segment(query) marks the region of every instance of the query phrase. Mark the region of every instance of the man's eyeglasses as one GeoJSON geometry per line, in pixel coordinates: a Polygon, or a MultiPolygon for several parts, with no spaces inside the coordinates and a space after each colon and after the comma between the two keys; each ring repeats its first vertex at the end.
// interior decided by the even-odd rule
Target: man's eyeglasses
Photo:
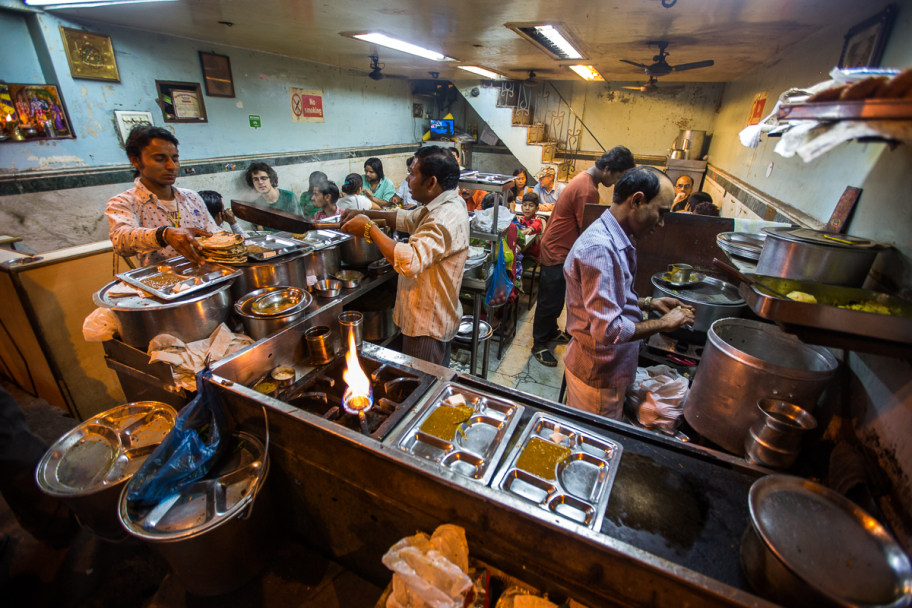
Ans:
{"type": "Polygon", "coordinates": [[[692,185],[684,183],[680,184],[676,184],[675,188],[680,189],[685,189],[690,188],[693,186],[692,185]]]}
{"type": "Polygon", "coordinates": [[[252,177],[252,181],[257,182],[266,182],[270,181],[270,177],[266,176],[264,177],[252,177]]]}

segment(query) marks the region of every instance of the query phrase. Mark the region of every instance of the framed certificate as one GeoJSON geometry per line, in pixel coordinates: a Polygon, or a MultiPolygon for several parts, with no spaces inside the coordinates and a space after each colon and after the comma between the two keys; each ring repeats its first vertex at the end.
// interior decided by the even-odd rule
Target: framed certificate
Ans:
{"type": "Polygon", "coordinates": [[[156,80],[156,86],[159,96],[158,102],[162,110],[165,123],[198,122],[208,122],[206,111],[200,84],[187,82],[161,81],[156,80]]]}
{"type": "Polygon", "coordinates": [[[207,96],[218,97],[234,98],[235,94],[232,74],[230,60],[228,56],[199,51],[200,59],[207,96]]]}

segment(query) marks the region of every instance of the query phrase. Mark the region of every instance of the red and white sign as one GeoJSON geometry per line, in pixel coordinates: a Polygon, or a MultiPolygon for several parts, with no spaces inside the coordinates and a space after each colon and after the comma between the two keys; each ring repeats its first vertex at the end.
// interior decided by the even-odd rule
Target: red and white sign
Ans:
{"type": "Polygon", "coordinates": [[[759,123],[764,116],[763,112],[768,96],[768,90],[755,95],[750,111],[748,119],[747,126],[755,125],[759,123]]]}
{"type": "Polygon", "coordinates": [[[323,95],[322,90],[308,90],[289,87],[290,101],[293,122],[324,122],[323,95]]]}

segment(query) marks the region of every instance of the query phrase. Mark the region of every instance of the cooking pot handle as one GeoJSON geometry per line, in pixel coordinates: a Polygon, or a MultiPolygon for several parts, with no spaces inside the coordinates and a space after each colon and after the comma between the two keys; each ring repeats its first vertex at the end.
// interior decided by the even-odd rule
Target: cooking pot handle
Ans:
{"type": "MultiPolygon", "coordinates": [[[[254,505],[258,494],[266,480],[266,472],[261,477],[259,483],[257,483],[253,491],[253,495],[247,508],[245,513],[239,515],[238,520],[245,520],[250,518],[252,514],[254,505]]],[[[261,406],[263,411],[265,431],[266,435],[262,466],[267,466],[268,453],[270,442],[270,436],[268,418],[267,412],[265,406],[261,406]]]]}

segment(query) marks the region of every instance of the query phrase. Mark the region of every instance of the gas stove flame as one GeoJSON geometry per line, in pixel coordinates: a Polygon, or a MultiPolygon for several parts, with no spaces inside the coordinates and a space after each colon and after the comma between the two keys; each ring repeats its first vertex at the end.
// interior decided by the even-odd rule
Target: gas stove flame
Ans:
{"type": "Polygon", "coordinates": [[[343,395],[343,406],[347,413],[355,415],[361,415],[372,407],[373,402],[370,382],[360,365],[354,334],[350,332],[349,346],[346,355],[346,368],[342,376],[347,386],[343,395]]]}

